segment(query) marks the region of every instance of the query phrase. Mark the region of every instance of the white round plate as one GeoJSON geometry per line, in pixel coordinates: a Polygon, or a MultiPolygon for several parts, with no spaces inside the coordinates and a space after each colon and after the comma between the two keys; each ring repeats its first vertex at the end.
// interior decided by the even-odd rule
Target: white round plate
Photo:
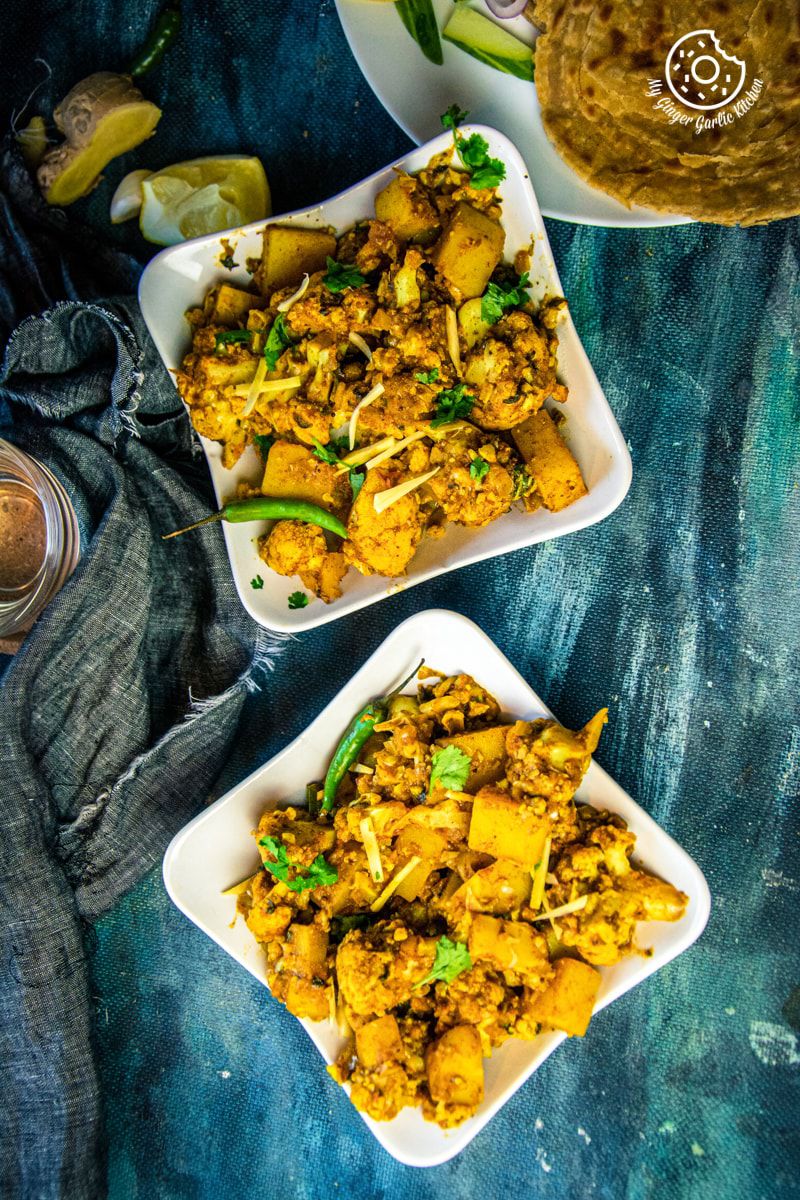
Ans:
{"type": "MultiPolygon", "coordinates": [[[[653,227],[687,223],[688,218],[635,207],[630,209],[581,180],[561,158],[549,142],[542,125],[535,87],[530,83],[502,73],[478,61],[454,45],[443,41],[444,63],[439,67],[428,60],[403,26],[393,3],[378,3],[367,0],[336,0],[337,9],[348,43],[369,85],[391,116],[418,145],[441,133],[440,115],[454,102],[470,113],[470,123],[487,124],[505,133],[515,144],[525,159],[543,215],[577,223],[617,227],[653,227]]],[[[537,32],[523,16],[504,23],[510,32],[532,45],[537,32]]],[[[440,31],[452,11],[452,0],[433,0],[440,31]]],[[[485,5],[472,5],[489,15],[485,5]]]]}

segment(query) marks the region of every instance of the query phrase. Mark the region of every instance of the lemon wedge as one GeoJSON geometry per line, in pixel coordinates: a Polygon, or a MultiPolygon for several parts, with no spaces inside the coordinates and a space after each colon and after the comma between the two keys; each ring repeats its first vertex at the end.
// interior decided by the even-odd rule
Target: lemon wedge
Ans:
{"type": "Polygon", "coordinates": [[[254,157],[221,156],[195,159],[165,168],[152,174],[142,182],[142,205],[140,215],[140,229],[146,240],[161,245],[170,245],[195,237],[231,228],[262,219],[271,214],[270,191],[266,175],[260,160],[254,157]]]}

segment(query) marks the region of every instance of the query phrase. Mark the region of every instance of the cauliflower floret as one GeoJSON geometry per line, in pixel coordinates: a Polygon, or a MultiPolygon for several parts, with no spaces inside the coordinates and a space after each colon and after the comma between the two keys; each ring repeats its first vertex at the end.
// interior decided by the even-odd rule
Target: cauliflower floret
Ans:
{"type": "Polygon", "coordinates": [[[340,583],[346,572],[347,568],[343,553],[328,551],[323,531],[315,526],[292,520],[281,520],[275,524],[269,534],[259,539],[258,546],[259,555],[271,570],[285,576],[299,576],[304,585],[325,602],[329,603],[341,595],[340,583]]]}

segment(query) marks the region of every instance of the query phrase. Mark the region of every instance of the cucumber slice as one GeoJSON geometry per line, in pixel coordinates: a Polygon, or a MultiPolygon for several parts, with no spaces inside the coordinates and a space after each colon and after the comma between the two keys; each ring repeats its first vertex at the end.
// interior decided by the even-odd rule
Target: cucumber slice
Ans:
{"type": "Polygon", "coordinates": [[[506,30],[501,28],[482,14],[459,3],[442,32],[442,37],[480,61],[498,70],[527,81],[533,81],[534,76],[533,59],[531,48],[506,30]]]}

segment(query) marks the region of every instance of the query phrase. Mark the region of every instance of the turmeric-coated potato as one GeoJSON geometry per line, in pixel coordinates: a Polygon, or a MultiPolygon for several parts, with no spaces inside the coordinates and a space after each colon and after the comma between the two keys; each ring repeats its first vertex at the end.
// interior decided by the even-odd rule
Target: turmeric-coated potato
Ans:
{"type": "Polygon", "coordinates": [[[468,943],[470,957],[475,961],[483,960],[500,972],[514,972],[517,976],[538,978],[550,976],[550,969],[546,939],[529,924],[522,921],[504,920],[488,915],[479,915],[474,918],[470,928],[468,943]]]}
{"type": "Polygon", "coordinates": [[[279,439],[270,448],[260,489],[265,496],[277,498],[288,498],[310,502],[328,510],[340,517],[345,516],[352,500],[352,493],[346,472],[338,472],[334,466],[320,460],[308,447],[279,439]]]}
{"type": "Polygon", "coordinates": [[[286,930],[282,969],[306,979],[318,978],[325,979],[327,975],[326,959],[328,944],[328,934],[318,926],[294,923],[286,930]]]}
{"type": "Polygon", "coordinates": [[[310,980],[291,975],[286,983],[285,990],[282,998],[289,1012],[298,1017],[319,1021],[328,1019],[330,1015],[329,996],[329,987],[319,980],[310,980]]]}
{"type": "Polygon", "coordinates": [[[499,781],[503,776],[507,754],[506,749],[506,736],[510,726],[501,725],[441,738],[436,743],[442,747],[453,743],[470,756],[470,772],[463,789],[466,793],[475,794],[485,785],[499,781]]]}
{"type": "Polygon", "coordinates": [[[527,469],[545,506],[551,511],[558,512],[586,494],[587,490],[579,465],[566,444],[550,414],[544,407],[511,430],[515,441],[526,463],[527,469]]]}
{"type": "Polygon", "coordinates": [[[527,802],[514,800],[509,794],[491,785],[487,785],[478,792],[475,798],[469,830],[468,843],[470,849],[489,854],[497,858],[505,858],[532,868],[540,859],[550,827],[546,815],[538,816],[527,802]]]}
{"type": "Polygon", "coordinates": [[[228,284],[220,284],[209,292],[205,300],[204,315],[207,322],[211,324],[221,324],[229,326],[245,327],[248,315],[251,309],[264,307],[264,300],[259,296],[228,284]]]}
{"type": "Polygon", "coordinates": [[[438,271],[452,287],[465,299],[481,295],[502,257],[505,237],[503,226],[465,202],[460,200],[454,208],[449,221],[431,256],[438,271]]]}
{"type": "Polygon", "coordinates": [[[365,1068],[374,1069],[387,1062],[403,1060],[404,1050],[397,1021],[392,1014],[388,1013],[358,1028],[356,1032],[356,1048],[359,1061],[365,1068]]]}
{"type": "Polygon", "coordinates": [[[484,1080],[483,1075],[483,1058],[479,1034],[472,1026],[460,1025],[447,1030],[428,1050],[426,1060],[428,1084],[431,1097],[436,1102],[446,1102],[449,1106],[460,1105],[475,1108],[483,1099],[484,1080]]]}
{"type": "Polygon", "coordinates": [[[555,976],[543,991],[533,994],[526,1006],[526,1016],[547,1028],[560,1030],[571,1036],[583,1036],[589,1024],[602,976],[594,968],[583,962],[563,956],[554,963],[555,976]]]}
{"type": "Polygon", "coordinates": [[[388,225],[400,242],[413,241],[424,244],[433,240],[440,229],[439,217],[424,188],[416,179],[404,173],[400,173],[375,197],[375,211],[377,219],[388,225]]]}
{"type": "Polygon", "coordinates": [[[325,268],[327,256],[336,257],[336,238],[325,230],[303,228],[292,226],[268,225],[264,231],[262,260],[258,273],[258,282],[262,292],[268,295],[278,289],[299,284],[304,274],[311,274],[325,268]]]}

